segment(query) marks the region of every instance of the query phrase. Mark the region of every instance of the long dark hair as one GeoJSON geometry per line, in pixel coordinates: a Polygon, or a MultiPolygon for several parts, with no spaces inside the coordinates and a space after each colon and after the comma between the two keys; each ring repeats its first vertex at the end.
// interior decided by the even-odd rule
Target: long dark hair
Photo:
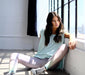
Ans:
{"type": "Polygon", "coordinates": [[[50,12],[47,17],[46,23],[47,22],[46,28],[44,33],[45,37],[45,45],[47,46],[49,42],[51,34],[52,34],[52,28],[53,24],[52,26],[52,20],[54,16],[56,16],[60,22],[60,25],[59,26],[56,30],[56,34],[54,38],[54,41],[58,43],[58,42],[62,41],[61,33],[62,35],[63,33],[64,28],[60,18],[59,15],[54,12],[50,12]]]}

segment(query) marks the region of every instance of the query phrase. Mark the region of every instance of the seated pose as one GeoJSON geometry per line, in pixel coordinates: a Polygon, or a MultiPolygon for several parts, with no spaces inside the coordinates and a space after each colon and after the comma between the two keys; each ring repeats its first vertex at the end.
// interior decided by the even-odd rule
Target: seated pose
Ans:
{"type": "Polygon", "coordinates": [[[27,67],[30,68],[32,68],[32,71],[35,71],[33,70],[34,68],[37,72],[37,74],[39,69],[41,72],[50,68],[54,65],[60,62],[67,53],[68,49],[69,46],[70,49],[74,49],[76,47],[76,43],[72,36],[68,33],[65,33],[64,31],[64,27],[59,16],[54,12],[50,12],[47,17],[46,23],[47,22],[46,28],[45,30],[41,30],[40,35],[40,40],[39,44],[38,51],[33,57],[18,53],[12,53],[10,59],[10,69],[8,74],[6,75],[13,75],[15,74],[17,69],[17,65],[18,63],[22,64],[27,67]],[[64,45],[64,38],[69,38],[69,45],[68,47],[65,43],[64,45]]]}

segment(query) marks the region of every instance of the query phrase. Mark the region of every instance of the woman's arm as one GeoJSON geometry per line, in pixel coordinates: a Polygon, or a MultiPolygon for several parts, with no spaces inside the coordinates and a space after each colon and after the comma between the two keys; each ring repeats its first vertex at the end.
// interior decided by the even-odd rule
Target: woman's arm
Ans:
{"type": "Polygon", "coordinates": [[[70,35],[72,34],[65,32],[67,33],[64,33],[65,38],[68,38],[69,40],[69,47],[70,49],[74,49],[76,46],[76,41],[74,37],[72,36],[74,35],[70,35]]]}

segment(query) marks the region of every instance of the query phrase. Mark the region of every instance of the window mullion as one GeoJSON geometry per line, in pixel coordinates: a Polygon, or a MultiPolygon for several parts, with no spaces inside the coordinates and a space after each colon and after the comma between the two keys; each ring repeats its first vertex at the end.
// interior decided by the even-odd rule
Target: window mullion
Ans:
{"type": "Polygon", "coordinates": [[[68,32],[70,32],[70,0],[68,0],[68,32]]]}
{"type": "Polygon", "coordinates": [[[75,37],[77,37],[77,0],[75,0],[75,37]]]}
{"type": "Polygon", "coordinates": [[[57,0],[57,14],[59,14],[59,0],[57,0]]]}
{"type": "Polygon", "coordinates": [[[61,0],[61,14],[62,22],[64,25],[64,0],[61,0]]]}

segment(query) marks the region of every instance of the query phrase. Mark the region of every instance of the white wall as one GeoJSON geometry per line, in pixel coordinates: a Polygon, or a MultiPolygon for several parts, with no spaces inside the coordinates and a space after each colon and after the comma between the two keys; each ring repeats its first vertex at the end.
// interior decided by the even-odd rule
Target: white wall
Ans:
{"type": "Polygon", "coordinates": [[[85,75],[85,51],[83,51],[80,49],[76,49],[72,51],[70,50],[67,56],[65,63],[65,68],[70,74],[71,75],[85,75]]]}
{"type": "Polygon", "coordinates": [[[28,9],[27,11],[28,7],[28,0],[0,0],[0,49],[32,49],[33,47],[33,38],[30,36],[28,36],[26,35],[27,31],[27,15],[28,9]]]}
{"type": "Polygon", "coordinates": [[[27,25],[27,10],[28,0],[0,0],[0,36],[4,35],[2,36],[6,35],[5,36],[7,35],[8,36],[21,36],[26,35],[26,31],[27,27],[26,29],[27,25]]]}
{"type": "MultiPolygon", "coordinates": [[[[76,48],[77,49],[71,50],[70,49],[66,57],[65,62],[65,68],[70,74],[71,75],[85,75],[85,70],[84,72],[85,68],[85,40],[79,40],[78,38],[76,48]]],[[[67,40],[66,39],[66,41],[67,41],[67,40]]]]}
{"type": "MultiPolygon", "coordinates": [[[[0,49],[19,49],[23,50],[24,49],[33,49],[37,50],[39,41],[40,40],[36,37],[28,36],[26,35],[27,31],[27,19],[28,5],[28,1],[30,0],[0,0],[0,49]]],[[[38,24],[37,30],[39,31],[43,28],[45,28],[47,15],[48,13],[48,0],[37,0],[37,26],[38,24]]]]}

